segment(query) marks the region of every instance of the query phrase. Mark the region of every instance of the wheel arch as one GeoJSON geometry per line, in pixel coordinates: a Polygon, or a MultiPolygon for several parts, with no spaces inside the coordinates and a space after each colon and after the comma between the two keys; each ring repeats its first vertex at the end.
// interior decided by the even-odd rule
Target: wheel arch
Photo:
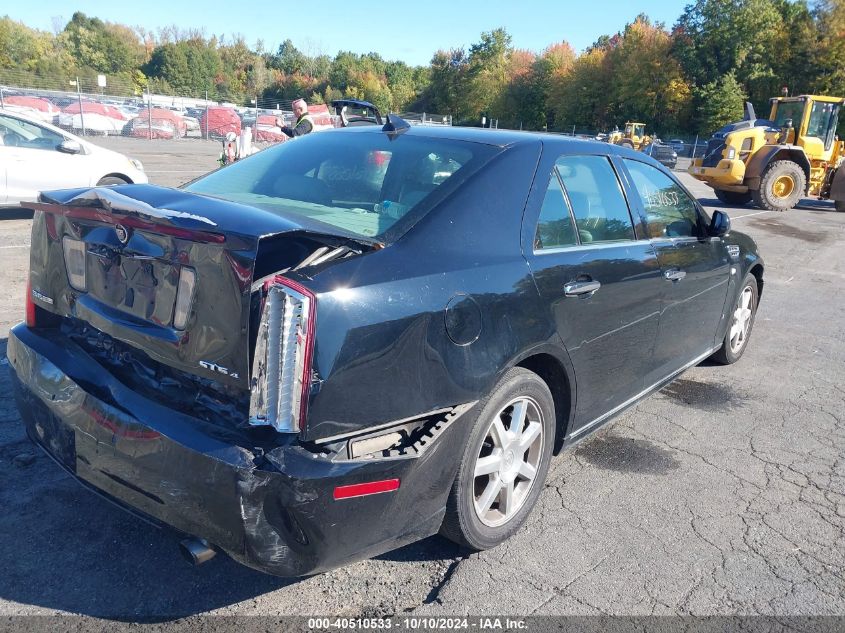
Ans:
{"type": "Polygon", "coordinates": [[[763,274],[764,272],[764,267],[762,262],[756,261],[751,267],[749,271],[755,278],[757,283],[758,291],[758,302],[762,296],[764,284],[763,274]]]}
{"type": "Polygon", "coordinates": [[[745,184],[751,189],[759,189],[761,178],[766,169],[771,163],[781,160],[789,160],[797,164],[805,174],[805,189],[803,193],[806,193],[810,180],[810,162],[802,148],[793,146],[773,146],[769,148],[762,149],[754,154],[747,165],[745,173],[745,184]]]}
{"type": "Polygon", "coordinates": [[[537,374],[547,385],[552,395],[555,408],[555,437],[553,453],[557,454],[561,451],[567,432],[574,417],[575,403],[575,380],[574,373],[568,359],[563,359],[560,354],[546,350],[536,350],[520,359],[513,365],[527,369],[537,374]]]}
{"type": "Polygon", "coordinates": [[[134,184],[134,181],[128,176],[122,173],[118,172],[114,172],[105,174],[98,179],[97,183],[101,182],[103,179],[111,177],[123,179],[127,184],[134,184]]]}

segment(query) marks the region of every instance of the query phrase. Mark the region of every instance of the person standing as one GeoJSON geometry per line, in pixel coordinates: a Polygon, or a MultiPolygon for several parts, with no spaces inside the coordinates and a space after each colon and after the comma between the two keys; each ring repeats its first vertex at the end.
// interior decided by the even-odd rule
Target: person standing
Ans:
{"type": "Polygon", "coordinates": [[[314,124],[308,112],[308,107],[305,99],[299,98],[292,102],[292,107],[296,122],[294,126],[283,125],[283,121],[281,117],[277,117],[277,124],[281,129],[281,131],[289,137],[294,138],[308,134],[312,132],[314,128],[314,124]]]}

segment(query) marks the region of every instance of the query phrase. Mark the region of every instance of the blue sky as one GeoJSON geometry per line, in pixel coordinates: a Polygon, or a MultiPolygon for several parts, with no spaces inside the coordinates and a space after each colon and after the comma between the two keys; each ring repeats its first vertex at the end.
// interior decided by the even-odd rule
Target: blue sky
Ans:
{"type": "Polygon", "coordinates": [[[258,0],[229,3],[187,0],[145,0],[131,3],[121,0],[74,2],[66,0],[38,0],[34,2],[11,2],[0,12],[31,27],[49,31],[53,30],[54,18],[63,18],[62,26],[76,10],[108,21],[141,26],[151,29],[175,24],[182,28],[203,28],[206,35],[241,34],[252,47],[260,37],[269,51],[288,38],[306,52],[333,55],[339,50],[350,50],[357,53],[377,52],[387,59],[398,59],[414,65],[426,65],[436,50],[468,46],[478,41],[480,33],[502,26],[512,35],[514,46],[538,52],[552,43],[565,39],[579,52],[595,41],[599,35],[616,33],[641,12],[671,27],[690,0],[603,0],[599,2],[561,0],[550,2],[505,2],[500,0],[452,2],[425,0],[418,2],[351,2],[347,0],[301,3],[258,0]]]}

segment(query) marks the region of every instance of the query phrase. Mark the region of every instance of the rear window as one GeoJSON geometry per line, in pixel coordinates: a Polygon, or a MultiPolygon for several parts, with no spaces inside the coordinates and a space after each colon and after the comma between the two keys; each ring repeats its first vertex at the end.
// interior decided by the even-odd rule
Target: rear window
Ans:
{"type": "Polygon", "coordinates": [[[309,135],[262,151],[255,155],[212,173],[186,186],[186,190],[247,204],[285,215],[301,215],[359,236],[390,242],[480,168],[496,153],[496,148],[478,143],[403,135],[391,139],[386,133],[350,133],[342,131],[329,131],[309,135]]]}

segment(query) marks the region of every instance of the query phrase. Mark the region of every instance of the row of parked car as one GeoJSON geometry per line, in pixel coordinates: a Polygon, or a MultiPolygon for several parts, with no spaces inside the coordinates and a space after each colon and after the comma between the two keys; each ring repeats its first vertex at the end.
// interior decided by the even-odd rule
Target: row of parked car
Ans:
{"type": "MultiPolygon", "coordinates": [[[[149,107],[140,100],[126,102],[67,97],[50,98],[36,95],[13,94],[4,96],[2,106],[6,111],[18,112],[76,133],[86,135],[119,135],[143,138],[170,139],[188,136],[223,138],[230,132],[239,134],[243,126],[250,125],[255,131],[253,138],[258,141],[279,142],[286,138],[277,124],[277,117],[293,116],[289,113],[260,110],[247,110],[229,106],[211,106],[203,108],[149,107]]],[[[317,106],[311,109],[318,126],[335,127],[336,123],[325,106],[317,106]]]]}

